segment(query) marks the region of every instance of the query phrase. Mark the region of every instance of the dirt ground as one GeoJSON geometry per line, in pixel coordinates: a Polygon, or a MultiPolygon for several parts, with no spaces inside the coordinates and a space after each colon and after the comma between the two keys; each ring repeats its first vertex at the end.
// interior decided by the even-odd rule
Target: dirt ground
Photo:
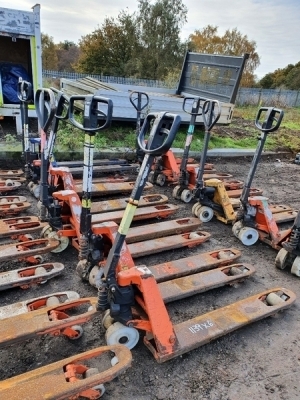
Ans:
{"type": "MultiPolygon", "coordinates": [[[[132,367],[122,375],[106,385],[106,391],[102,399],[145,400],[173,400],[177,399],[202,400],[289,400],[300,399],[300,366],[299,299],[295,304],[275,318],[270,318],[254,323],[174,359],[161,364],[157,363],[142,341],[142,333],[139,343],[132,351],[133,358],[132,367]]],[[[234,237],[229,226],[214,220],[204,225],[202,229],[211,233],[211,239],[207,242],[191,249],[174,250],[137,259],[137,265],[144,264],[150,266],[160,263],[199,254],[211,250],[232,247],[243,251],[239,262],[252,263],[256,268],[256,273],[252,277],[236,287],[223,287],[169,304],[167,307],[173,322],[177,323],[260,292],[268,288],[285,287],[295,292],[300,297],[299,279],[286,270],[275,269],[274,262],[277,252],[264,243],[258,243],[251,247],[245,247],[234,237]]],[[[1,350],[0,379],[5,379],[89,349],[106,344],[100,318],[96,318],[91,322],[84,325],[84,336],[78,340],[71,341],[63,337],[42,336],[1,350]]],[[[264,156],[258,168],[253,186],[263,189],[265,195],[274,203],[288,204],[296,208],[300,207],[300,196],[299,165],[294,164],[292,159],[273,157],[264,156]]],[[[96,296],[98,292],[87,283],[83,283],[75,273],[77,261],[77,251],[70,247],[61,254],[49,254],[47,260],[63,262],[65,266],[65,272],[59,277],[49,280],[46,284],[32,287],[28,290],[16,289],[2,292],[1,297],[3,305],[61,290],[75,290],[82,296],[96,296]]],[[[216,171],[233,174],[234,179],[245,180],[250,166],[250,158],[228,159],[219,158],[207,160],[215,164],[216,171]]],[[[169,203],[178,204],[181,208],[172,218],[191,216],[192,203],[187,205],[172,199],[172,187],[154,187],[150,192],[165,194],[169,196],[169,203]]],[[[26,213],[32,215],[37,212],[35,202],[25,186],[18,193],[26,196],[32,203],[32,208],[26,213]]],[[[0,271],[19,267],[18,262],[1,263],[0,271]]]]}

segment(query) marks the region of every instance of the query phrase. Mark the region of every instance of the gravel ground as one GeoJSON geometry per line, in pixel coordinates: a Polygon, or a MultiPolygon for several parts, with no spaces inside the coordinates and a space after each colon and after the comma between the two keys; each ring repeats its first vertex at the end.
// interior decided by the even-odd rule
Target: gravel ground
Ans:
{"type": "MultiPolygon", "coordinates": [[[[254,400],[292,400],[300,398],[300,385],[299,381],[300,363],[299,303],[297,299],[295,304],[276,318],[268,318],[252,324],[218,339],[197,349],[159,365],[143,343],[142,338],[132,352],[133,358],[132,367],[122,375],[106,385],[106,392],[102,399],[145,400],[183,399],[220,400],[239,400],[248,398],[254,400]]],[[[256,273],[243,283],[235,287],[223,287],[169,304],[167,308],[174,324],[223,306],[273,287],[284,287],[293,290],[299,298],[300,290],[298,278],[290,274],[288,270],[277,270],[274,266],[276,251],[267,245],[260,242],[251,247],[245,247],[232,235],[231,228],[213,219],[210,223],[204,224],[202,229],[211,233],[211,239],[207,242],[191,249],[186,248],[152,255],[137,260],[137,265],[145,264],[149,266],[164,262],[186,257],[215,249],[233,247],[242,251],[240,262],[250,263],[256,267],[256,273]]],[[[89,349],[105,344],[104,330],[99,317],[84,325],[84,335],[79,340],[71,341],[63,337],[42,336],[1,350],[0,380],[8,378],[89,349]]],[[[253,186],[263,189],[265,195],[274,203],[284,203],[296,208],[300,207],[300,197],[299,166],[294,164],[291,159],[283,159],[279,162],[274,158],[264,157],[258,168],[253,186]]],[[[96,290],[87,283],[82,282],[75,272],[77,261],[77,251],[70,246],[61,254],[47,254],[46,260],[63,262],[65,266],[64,273],[59,277],[49,280],[46,284],[32,287],[28,290],[14,289],[2,292],[1,297],[3,305],[61,290],[75,290],[82,296],[97,296],[96,290]]],[[[250,166],[250,158],[228,159],[211,159],[218,172],[231,173],[235,179],[245,180],[250,166]]],[[[179,209],[172,219],[191,215],[192,204],[186,205],[172,198],[172,186],[151,188],[151,193],[159,193],[168,195],[170,203],[180,205],[179,209]]],[[[28,198],[32,205],[27,215],[37,215],[36,203],[24,185],[18,192],[28,198]]],[[[17,268],[21,263],[11,261],[0,265],[0,271],[17,268]]]]}

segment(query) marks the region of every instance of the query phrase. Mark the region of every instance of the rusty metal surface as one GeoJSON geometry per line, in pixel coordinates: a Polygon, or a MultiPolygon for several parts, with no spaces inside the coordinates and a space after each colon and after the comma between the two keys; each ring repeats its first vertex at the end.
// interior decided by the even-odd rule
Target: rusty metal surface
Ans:
{"type": "MultiPolygon", "coordinates": [[[[231,189],[227,190],[226,188],[227,193],[229,198],[240,198],[243,189],[231,189]]],[[[258,196],[263,194],[263,190],[256,188],[250,188],[250,196],[258,196]]]]}
{"type": "Polygon", "coordinates": [[[181,234],[179,235],[175,235],[148,240],[141,242],[133,243],[128,245],[129,250],[133,258],[137,258],[151,254],[178,248],[185,247],[193,247],[198,245],[206,241],[211,237],[210,233],[203,231],[197,231],[191,233],[198,237],[194,237],[190,238],[191,232],[181,234]]]}
{"type": "Polygon", "coordinates": [[[225,248],[197,254],[196,256],[187,257],[177,260],[163,263],[148,267],[157,282],[161,282],[172,279],[208,270],[217,267],[228,265],[235,261],[241,256],[241,252],[239,250],[232,248],[225,248]]]}
{"type": "MultiPolygon", "coordinates": [[[[18,287],[25,289],[29,288],[32,285],[43,283],[52,278],[62,273],[64,269],[64,265],[56,262],[57,263],[49,263],[41,264],[29,267],[22,268],[10,271],[0,272],[0,291],[18,287]],[[36,273],[37,268],[39,268],[39,274],[36,273]],[[42,267],[45,271],[41,270],[42,267]]],[[[34,255],[37,254],[35,251],[34,255]]]]}
{"type": "MultiPolygon", "coordinates": [[[[109,200],[97,202],[93,202],[91,206],[91,213],[103,213],[109,211],[116,211],[125,209],[128,203],[128,198],[121,198],[119,199],[109,200]]],[[[168,202],[168,197],[164,195],[158,194],[153,194],[149,195],[141,196],[139,201],[138,208],[151,205],[163,204],[168,202]]]]}
{"type": "Polygon", "coordinates": [[[3,319],[0,325],[0,349],[10,345],[30,339],[38,335],[51,334],[55,336],[64,334],[64,330],[73,326],[82,324],[87,322],[92,318],[99,314],[96,309],[97,299],[96,297],[89,297],[70,301],[61,305],[46,307],[32,311],[32,312],[14,316],[3,319]],[[51,317],[57,313],[62,314],[62,317],[56,318],[51,317]]]}
{"type": "MultiPolygon", "coordinates": [[[[180,207],[174,205],[170,205],[162,204],[164,205],[151,206],[143,207],[139,209],[139,207],[136,211],[133,219],[134,221],[146,219],[159,217],[161,218],[165,218],[175,213],[180,207]]],[[[124,213],[122,209],[121,211],[115,211],[98,214],[92,214],[92,224],[96,224],[108,221],[113,221],[119,223],[122,219],[124,213]]]]}
{"type": "Polygon", "coordinates": [[[40,222],[38,217],[32,216],[26,216],[24,217],[20,217],[4,219],[0,219],[0,238],[15,236],[22,234],[27,234],[40,231],[42,229],[48,224],[44,222],[40,222]]]}
{"type": "Polygon", "coordinates": [[[77,292],[73,291],[62,291],[58,292],[50,293],[47,295],[37,297],[26,300],[20,301],[16,303],[9,304],[5,306],[0,307],[0,320],[6,318],[30,312],[36,309],[41,308],[47,306],[47,301],[50,297],[54,297],[58,299],[59,303],[64,303],[64,302],[80,298],[80,296],[77,292]]]}
{"type": "Polygon", "coordinates": [[[19,242],[10,244],[2,245],[0,247],[0,262],[7,261],[15,258],[22,259],[27,257],[46,253],[51,251],[58,247],[60,243],[59,240],[51,238],[47,238],[45,239],[37,239],[31,240],[24,242],[19,242]]]}
{"type": "MultiPolygon", "coordinates": [[[[93,182],[91,191],[93,195],[103,195],[114,194],[130,192],[132,191],[135,184],[135,182],[123,182],[125,183],[120,182],[122,183],[94,183],[93,182]]],[[[82,194],[82,184],[75,184],[75,188],[74,189],[78,194],[82,194]]],[[[151,183],[147,182],[144,188],[144,190],[150,189],[154,186],[151,183]]],[[[1,192],[1,188],[0,186],[0,190],[1,192]]]]}
{"type": "MultiPolygon", "coordinates": [[[[94,178],[94,174],[99,174],[104,173],[102,174],[113,173],[120,173],[128,171],[136,171],[139,166],[139,164],[125,164],[121,165],[109,165],[97,166],[93,166],[93,176],[94,178]]],[[[70,171],[73,175],[82,175],[83,173],[83,168],[77,167],[69,167],[70,171]]]]}
{"type": "Polygon", "coordinates": [[[277,224],[279,224],[285,222],[294,221],[294,220],[297,215],[298,211],[297,210],[293,210],[291,211],[287,211],[274,213],[273,216],[274,219],[277,224]]]}
{"type": "Polygon", "coordinates": [[[217,179],[222,180],[227,179],[232,177],[232,175],[231,174],[223,173],[219,173],[215,174],[211,173],[211,174],[204,173],[203,175],[203,179],[204,181],[210,179],[217,179]]]}
{"type": "Polygon", "coordinates": [[[12,203],[17,202],[15,203],[22,202],[27,202],[27,198],[24,196],[11,195],[9,196],[0,196],[0,204],[12,203]]]}
{"type": "Polygon", "coordinates": [[[0,177],[3,178],[12,178],[18,176],[20,176],[24,174],[24,171],[21,169],[15,169],[11,170],[0,169],[0,177]]]}
{"type": "Polygon", "coordinates": [[[293,211],[293,210],[290,206],[281,204],[279,205],[271,205],[273,204],[269,205],[269,208],[273,215],[274,214],[275,214],[279,212],[286,212],[293,211]]]}
{"type": "Polygon", "coordinates": [[[226,285],[232,285],[242,281],[252,275],[256,272],[254,266],[247,264],[231,264],[228,266],[222,267],[211,270],[198,273],[175,279],[159,283],[159,289],[164,302],[167,303],[185,298],[197,294],[219,287],[226,285]],[[241,271],[239,275],[235,275],[231,274],[231,269],[232,267],[241,271]]]}
{"type": "Polygon", "coordinates": [[[62,400],[73,399],[96,386],[111,381],[131,366],[132,358],[131,352],[126,346],[120,345],[99,347],[61,360],[0,382],[0,392],[2,397],[8,400],[22,399],[23,400],[62,400]],[[71,381],[68,372],[73,366],[77,367],[77,372],[85,371],[91,367],[92,364],[98,367],[99,373],[86,378],[81,374],[71,381]],[[106,360],[113,353],[117,357],[118,363],[113,366],[110,365],[103,370],[106,360]]]}
{"type": "Polygon", "coordinates": [[[158,354],[149,342],[146,342],[147,347],[154,353],[159,362],[163,362],[194,349],[199,347],[246,325],[275,314],[289,307],[295,302],[296,298],[295,294],[290,290],[283,288],[274,288],[249,297],[229,305],[204,314],[175,325],[174,329],[177,341],[177,345],[172,353],[166,354],[158,354]],[[287,296],[287,300],[272,306],[266,304],[265,297],[271,292],[282,292],[287,296]]]}
{"type": "Polygon", "coordinates": [[[20,188],[21,184],[20,182],[13,181],[13,184],[9,185],[8,185],[6,181],[0,180],[0,193],[2,193],[4,194],[11,191],[14,191],[20,188]]]}
{"type": "Polygon", "coordinates": [[[24,211],[30,208],[31,206],[32,205],[28,202],[12,202],[8,203],[0,203],[0,216],[3,217],[1,216],[17,215],[23,211],[24,211]]]}
{"type": "Polygon", "coordinates": [[[0,182],[4,182],[8,179],[12,180],[15,183],[13,184],[26,182],[26,178],[25,177],[17,176],[13,176],[13,178],[8,177],[4,177],[6,178],[0,176],[0,182]]]}
{"type": "Polygon", "coordinates": [[[197,218],[182,218],[178,219],[140,226],[130,228],[128,233],[126,236],[126,243],[132,243],[140,241],[148,240],[174,234],[180,234],[198,229],[202,222],[197,218]]]}

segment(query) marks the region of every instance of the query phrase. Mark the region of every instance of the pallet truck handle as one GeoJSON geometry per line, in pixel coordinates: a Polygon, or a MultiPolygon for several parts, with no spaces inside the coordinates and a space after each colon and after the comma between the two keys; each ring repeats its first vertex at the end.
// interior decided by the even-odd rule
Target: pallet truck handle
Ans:
{"type": "Polygon", "coordinates": [[[149,113],[146,118],[137,139],[140,149],[146,154],[154,156],[159,156],[163,154],[169,150],[174,140],[176,134],[179,128],[181,122],[181,118],[179,115],[166,112],[160,112],[158,113],[149,113]],[[145,136],[151,126],[151,130],[147,142],[145,140],[145,136]]]}
{"type": "Polygon", "coordinates": [[[19,79],[17,86],[17,94],[20,101],[24,103],[24,102],[27,103],[31,100],[32,92],[32,85],[30,82],[23,80],[20,76],[19,79]]]}
{"type": "Polygon", "coordinates": [[[200,107],[201,102],[205,102],[207,100],[206,98],[196,97],[185,97],[183,101],[183,103],[182,107],[183,111],[192,116],[197,116],[202,115],[203,109],[204,108],[200,107]],[[193,102],[191,112],[187,107],[188,101],[189,101],[192,100],[193,102]],[[201,108],[201,112],[199,112],[199,108],[201,108]]]}
{"type": "Polygon", "coordinates": [[[103,130],[109,127],[112,120],[113,104],[112,100],[104,97],[98,96],[89,95],[85,96],[78,95],[74,95],[69,98],[69,119],[72,124],[76,127],[82,130],[87,133],[95,133],[98,131],[103,130]],[[83,124],[77,122],[74,116],[75,101],[84,101],[84,106],[83,115],[84,119],[83,124]],[[87,127],[89,121],[93,115],[101,116],[104,117],[104,123],[94,128],[87,127]],[[107,112],[98,109],[99,104],[107,104],[107,112]]]}
{"type": "Polygon", "coordinates": [[[219,119],[221,115],[221,106],[218,100],[213,100],[207,99],[204,103],[202,107],[203,111],[202,113],[203,115],[203,121],[205,128],[206,131],[210,131],[217,122],[219,119]]]}
{"type": "Polygon", "coordinates": [[[283,110],[272,107],[261,107],[258,111],[255,121],[255,126],[260,130],[263,132],[268,133],[276,131],[279,128],[284,115],[284,114],[283,110]],[[262,124],[260,121],[261,117],[264,112],[266,112],[265,117],[265,118],[262,124]],[[275,125],[272,124],[275,122],[275,125]]]}
{"type": "Polygon", "coordinates": [[[49,87],[56,95],[56,105],[57,103],[55,117],[58,120],[68,120],[69,116],[69,98],[66,94],[59,90],[53,87],[49,87]]]}
{"type": "Polygon", "coordinates": [[[147,93],[138,91],[132,91],[129,96],[129,99],[131,103],[138,113],[139,112],[140,112],[148,106],[149,102],[149,97],[147,93]],[[143,95],[145,98],[145,103],[143,103],[143,95]],[[137,95],[135,98],[134,95],[137,95]]]}
{"type": "Polygon", "coordinates": [[[36,111],[39,123],[44,132],[46,132],[52,123],[56,110],[56,101],[54,93],[51,89],[45,88],[41,88],[36,90],[34,101],[36,111]],[[48,114],[46,120],[44,113],[46,107],[48,114]]]}

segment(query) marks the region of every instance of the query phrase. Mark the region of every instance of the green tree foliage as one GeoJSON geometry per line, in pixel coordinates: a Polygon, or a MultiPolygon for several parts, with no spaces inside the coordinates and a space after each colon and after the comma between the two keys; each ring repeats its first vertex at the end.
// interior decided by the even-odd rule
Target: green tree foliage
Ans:
{"type": "Polygon", "coordinates": [[[181,0],[158,0],[153,4],[147,0],[139,0],[139,12],[137,18],[139,33],[139,39],[141,48],[140,59],[140,68],[139,73],[142,78],[163,79],[171,69],[175,68],[181,65],[185,49],[180,39],[180,34],[182,26],[187,22],[187,9],[181,0]]]}
{"type": "Polygon", "coordinates": [[[282,69],[278,69],[271,73],[266,74],[259,82],[259,86],[266,89],[270,88],[272,89],[279,88],[295,90],[300,90],[300,63],[299,61],[296,65],[290,64],[286,67],[282,69]]]}
{"type": "Polygon", "coordinates": [[[74,70],[73,66],[77,61],[78,60],[80,51],[78,46],[73,42],[65,40],[64,42],[61,42],[56,45],[56,52],[58,60],[57,63],[57,67],[58,71],[62,71],[73,72],[74,70]]]}
{"type": "Polygon", "coordinates": [[[121,11],[117,19],[111,18],[106,18],[102,26],[90,34],[85,36],[79,41],[80,51],[80,57],[74,69],[79,72],[124,76],[131,76],[154,79],[163,79],[171,69],[181,65],[184,52],[184,46],[181,42],[180,37],[181,28],[186,21],[187,9],[180,0],[158,0],[153,4],[147,0],[139,0],[138,12],[131,14],[125,11],[121,11]]]}
{"type": "Polygon", "coordinates": [[[56,46],[52,37],[47,34],[42,33],[41,35],[42,53],[42,61],[43,69],[48,70],[57,70],[58,66],[58,58],[56,52],[56,46]]]}
{"type": "Polygon", "coordinates": [[[135,20],[135,16],[131,15],[124,11],[121,11],[117,19],[111,18],[106,18],[100,28],[85,36],[79,41],[80,53],[79,59],[75,66],[76,71],[87,73],[125,76],[133,71],[133,61],[138,50],[138,46],[135,20]]]}
{"type": "Polygon", "coordinates": [[[195,30],[195,32],[189,36],[189,46],[190,50],[202,53],[221,54],[232,56],[241,56],[245,53],[249,53],[249,58],[246,64],[241,84],[241,86],[248,87],[253,87],[255,79],[254,76],[254,71],[260,64],[260,59],[256,50],[256,43],[248,39],[247,35],[243,35],[235,28],[231,30],[227,30],[222,36],[218,34],[218,27],[216,26],[209,25],[200,30],[195,30]]]}

